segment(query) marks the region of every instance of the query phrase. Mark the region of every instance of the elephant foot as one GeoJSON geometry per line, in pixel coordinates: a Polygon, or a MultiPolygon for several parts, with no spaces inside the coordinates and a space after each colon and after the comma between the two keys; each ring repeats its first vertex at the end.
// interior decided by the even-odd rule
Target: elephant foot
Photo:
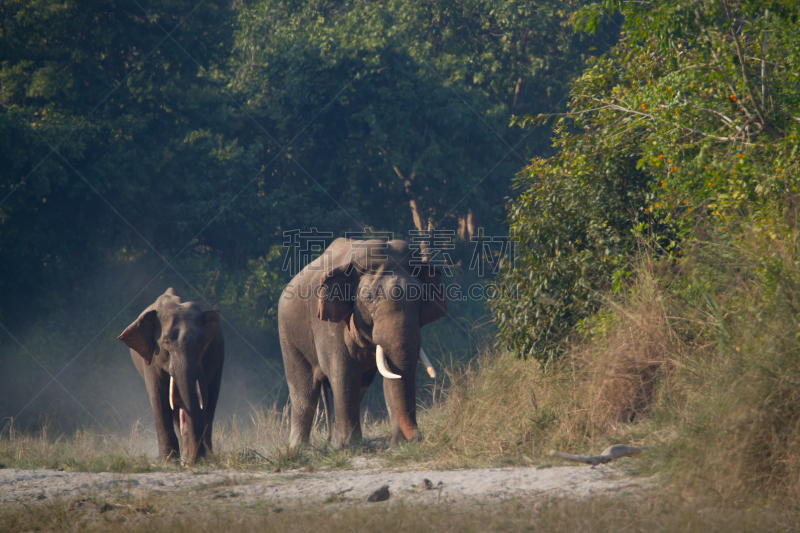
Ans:
{"type": "Polygon", "coordinates": [[[167,462],[180,462],[181,458],[180,450],[168,450],[170,451],[160,452],[159,457],[162,461],[167,462]]]}
{"type": "Polygon", "coordinates": [[[342,450],[350,448],[357,445],[361,442],[358,442],[346,439],[334,439],[332,443],[333,448],[337,450],[342,450]]]}
{"type": "Polygon", "coordinates": [[[308,445],[310,441],[310,436],[304,436],[299,432],[292,431],[290,434],[289,444],[291,448],[295,449],[303,447],[308,445]]]}
{"type": "Polygon", "coordinates": [[[358,429],[354,429],[351,433],[346,436],[337,438],[334,446],[338,449],[343,449],[353,447],[360,447],[363,441],[361,431],[359,427],[358,429]]]}
{"type": "Polygon", "coordinates": [[[392,445],[398,444],[406,442],[422,442],[422,436],[419,430],[415,429],[411,437],[412,438],[407,438],[403,432],[398,429],[398,430],[393,433],[391,440],[392,445]]]}

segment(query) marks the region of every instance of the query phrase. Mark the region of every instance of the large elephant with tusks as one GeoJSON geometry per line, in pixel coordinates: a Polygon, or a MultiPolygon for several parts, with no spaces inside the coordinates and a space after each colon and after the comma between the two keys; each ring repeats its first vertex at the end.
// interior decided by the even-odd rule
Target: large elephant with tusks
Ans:
{"type": "MultiPolygon", "coordinates": [[[[420,439],[416,418],[415,382],[417,363],[421,361],[433,378],[436,374],[421,346],[421,327],[446,315],[447,304],[440,270],[418,255],[405,241],[357,240],[341,238],[334,241],[321,256],[307,265],[285,288],[280,299],[278,311],[279,333],[291,404],[291,445],[307,444],[321,389],[327,410],[327,388],[331,390],[333,398],[335,445],[339,447],[361,442],[360,407],[364,394],[378,372],[383,376],[384,393],[392,428],[392,442],[420,439]]],[[[329,439],[331,432],[328,414],[329,439]]]]}

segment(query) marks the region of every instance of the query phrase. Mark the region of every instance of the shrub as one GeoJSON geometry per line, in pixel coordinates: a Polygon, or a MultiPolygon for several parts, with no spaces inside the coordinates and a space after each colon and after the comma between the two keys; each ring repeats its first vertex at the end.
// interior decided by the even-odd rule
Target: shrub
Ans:
{"type": "MultiPolygon", "coordinates": [[[[617,287],[630,273],[629,265],[641,236],[652,243],[651,252],[678,261],[691,241],[702,237],[697,230],[736,233],[743,215],[752,230],[776,237],[785,219],[797,218],[798,149],[800,145],[800,35],[792,2],[745,2],[737,4],[661,0],[647,3],[604,3],[610,13],[619,8],[625,17],[620,43],[602,58],[591,61],[571,89],[568,114],[561,117],[555,144],[560,153],[550,159],[534,161],[515,181],[520,195],[512,202],[508,218],[519,240],[516,267],[506,270],[503,282],[517,289],[503,292],[520,298],[500,297],[493,306],[503,344],[518,355],[547,361],[562,352],[562,344],[582,321],[600,308],[597,294],[617,287]]],[[[575,19],[576,25],[590,29],[605,8],[595,6],[581,12],[575,19]]],[[[536,116],[521,121],[527,125],[554,117],[536,116]]]]}

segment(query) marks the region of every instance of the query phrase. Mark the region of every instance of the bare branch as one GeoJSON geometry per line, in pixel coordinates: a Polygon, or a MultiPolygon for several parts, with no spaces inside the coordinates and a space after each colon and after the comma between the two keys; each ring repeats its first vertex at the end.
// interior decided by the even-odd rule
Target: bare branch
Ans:
{"type": "Polygon", "coordinates": [[[762,123],[766,124],[766,120],[759,105],[752,92],[748,75],[741,42],[738,36],[734,31],[732,27],[730,31],[735,45],[741,68],[742,80],[747,94],[754,107],[755,111],[762,123]]]}
{"type": "Polygon", "coordinates": [[[751,114],[747,107],[742,103],[742,99],[738,97],[737,93],[733,85],[725,74],[725,70],[714,48],[714,44],[706,29],[701,22],[699,11],[695,10],[695,14],[698,25],[702,33],[710,45],[709,49],[717,65],[720,70],[720,74],[724,80],[736,102],[740,108],[747,116],[749,118],[751,114]]]}
{"type": "MultiPolygon", "coordinates": [[[[728,142],[738,142],[737,140],[740,130],[737,129],[736,136],[732,137],[731,136],[723,137],[707,133],[685,125],[667,120],[661,120],[664,122],[671,125],[697,134],[708,138],[728,142]]],[[[606,104],[606,107],[618,110],[622,112],[649,118],[655,122],[655,121],[659,120],[651,114],[624,107],[601,100],[594,97],[587,97],[599,102],[606,104]]],[[[744,143],[748,145],[752,143],[744,143]]]]}
{"type": "Polygon", "coordinates": [[[761,77],[762,79],[762,107],[766,109],[767,82],[766,59],[767,39],[769,24],[769,10],[765,9],[765,26],[762,53],[763,58],[762,63],[761,77]]]}
{"type": "Polygon", "coordinates": [[[734,121],[722,113],[719,112],[715,110],[703,107],[695,107],[695,109],[705,111],[719,116],[728,125],[733,125],[734,121]]]}

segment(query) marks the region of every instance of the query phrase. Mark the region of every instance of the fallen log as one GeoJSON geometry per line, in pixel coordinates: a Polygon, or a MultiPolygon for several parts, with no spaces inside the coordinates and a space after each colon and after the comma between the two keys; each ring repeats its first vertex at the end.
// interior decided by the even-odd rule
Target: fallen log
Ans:
{"type": "Polygon", "coordinates": [[[636,455],[648,449],[652,448],[652,446],[638,447],[629,446],[621,444],[617,444],[607,448],[599,455],[591,456],[575,455],[555,450],[550,450],[550,455],[559,458],[570,461],[579,462],[595,466],[601,464],[605,464],[613,460],[618,458],[636,455]]]}

